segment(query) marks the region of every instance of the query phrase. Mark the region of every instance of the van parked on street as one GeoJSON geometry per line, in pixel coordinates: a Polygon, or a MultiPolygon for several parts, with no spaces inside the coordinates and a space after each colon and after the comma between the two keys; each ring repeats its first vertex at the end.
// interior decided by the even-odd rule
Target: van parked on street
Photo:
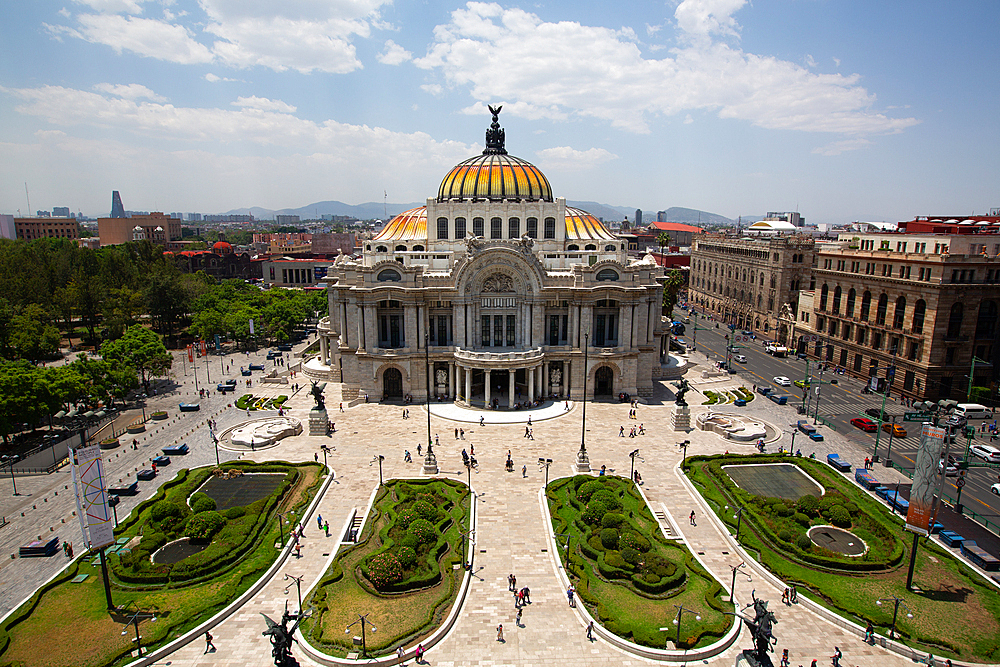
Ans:
{"type": "Polygon", "coordinates": [[[988,408],[980,404],[970,403],[959,403],[955,409],[955,414],[960,415],[968,419],[993,419],[993,412],[988,408]]]}

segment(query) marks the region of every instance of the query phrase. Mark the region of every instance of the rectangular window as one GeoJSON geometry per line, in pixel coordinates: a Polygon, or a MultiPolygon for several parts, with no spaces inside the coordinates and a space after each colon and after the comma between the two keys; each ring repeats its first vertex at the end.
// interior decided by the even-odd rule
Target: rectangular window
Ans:
{"type": "Polygon", "coordinates": [[[568,315],[564,315],[562,316],[560,341],[565,345],[567,338],[568,315]]]}
{"type": "Polygon", "coordinates": [[[954,364],[955,354],[955,348],[946,348],[945,363],[946,365],[950,365],[954,364]]]}
{"type": "Polygon", "coordinates": [[[497,217],[493,217],[491,220],[491,234],[490,238],[495,239],[502,239],[502,218],[497,217]]]}
{"type": "Polygon", "coordinates": [[[437,240],[444,240],[448,239],[448,219],[444,217],[437,218],[437,240]]]}
{"type": "Polygon", "coordinates": [[[501,347],[504,345],[504,319],[502,315],[498,315],[494,317],[494,340],[493,342],[494,346],[501,347]]]}
{"type": "Polygon", "coordinates": [[[873,332],[872,337],[872,345],[871,345],[873,349],[877,350],[881,349],[882,345],[882,332],[873,332]]]}
{"type": "Polygon", "coordinates": [[[603,347],[605,344],[605,315],[601,314],[595,314],[594,335],[594,346],[599,347],[603,347]]]}
{"type": "Polygon", "coordinates": [[[438,345],[447,345],[449,337],[448,334],[448,316],[444,315],[440,315],[438,318],[438,345]]]}
{"type": "Polygon", "coordinates": [[[555,219],[550,217],[545,219],[544,224],[544,239],[552,239],[556,238],[555,227],[555,219]]]}
{"type": "Polygon", "coordinates": [[[915,376],[913,371],[906,371],[904,374],[903,390],[912,390],[913,388],[915,376]]]}
{"type": "Polygon", "coordinates": [[[490,337],[491,332],[490,323],[490,315],[481,315],[481,347],[489,347],[491,338],[490,337]]]}
{"type": "MultiPolygon", "coordinates": [[[[852,326],[848,323],[844,323],[842,337],[846,340],[850,340],[852,331],[852,326]]],[[[846,365],[846,363],[845,363],[841,365],[846,365]]]]}
{"type": "Polygon", "coordinates": [[[509,228],[508,234],[508,238],[512,239],[516,239],[520,238],[520,223],[519,218],[510,218],[508,222],[509,228]]]}
{"type": "Polygon", "coordinates": [[[559,315],[550,315],[549,340],[549,346],[557,346],[559,343],[559,315]]]}
{"type": "Polygon", "coordinates": [[[608,316],[608,332],[607,336],[608,340],[608,344],[614,345],[618,345],[618,316],[613,314],[608,316]]]}
{"type": "Polygon", "coordinates": [[[481,237],[484,236],[484,219],[480,217],[473,218],[473,235],[481,237]]]}
{"type": "Polygon", "coordinates": [[[915,341],[909,341],[907,355],[907,359],[913,361],[917,360],[917,355],[918,343],[915,341]]]}
{"type": "Polygon", "coordinates": [[[863,362],[863,356],[860,354],[855,354],[854,361],[854,365],[853,367],[855,372],[860,372],[862,368],[863,362]]]}
{"type": "Polygon", "coordinates": [[[845,367],[848,362],[848,349],[842,349],[840,354],[840,358],[839,365],[845,367]]]}
{"type": "Polygon", "coordinates": [[[397,315],[389,315],[389,347],[394,348],[398,348],[402,347],[401,336],[401,316],[397,315]]]}
{"type": "Polygon", "coordinates": [[[455,219],[455,239],[460,240],[464,239],[466,236],[466,218],[460,217],[455,219]]]}
{"type": "Polygon", "coordinates": [[[537,239],[538,237],[538,232],[537,228],[538,224],[537,218],[530,217],[526,219],[527,234],[530,238],[537,239]]]}
{"type": "Polygon", "coordinates": [[[515,339],[516,319],[514,315],[506,315],[506,343],[507,347],[515,347],[515,339]]]}

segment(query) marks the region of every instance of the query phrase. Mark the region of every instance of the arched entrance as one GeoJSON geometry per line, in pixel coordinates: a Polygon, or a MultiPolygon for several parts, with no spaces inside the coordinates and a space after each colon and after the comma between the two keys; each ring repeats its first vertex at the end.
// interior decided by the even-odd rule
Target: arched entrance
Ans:
{"type": "Polygon", "coordinates": [[[403,397],[402,376],[401,371],[395,368],[387,368],[383,374],[383,397],[387,399],[400,399],[403,397]]]}
{"type": "Polygon", "coordinates": [[[595,396],[608,396],[612,395],[613,389],[613,372],[611,368],[607,366],[601,366],[595,373],[595,396]]]}

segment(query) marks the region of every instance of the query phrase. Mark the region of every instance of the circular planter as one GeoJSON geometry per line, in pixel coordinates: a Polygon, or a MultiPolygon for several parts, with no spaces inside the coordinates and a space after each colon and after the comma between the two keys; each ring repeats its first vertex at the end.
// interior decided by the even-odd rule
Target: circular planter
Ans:
{"type": "Polygon", "coordinates": [[[134,434],[143,432],[146,430],[145,423],[138,422],[129,425],[125,430],[130,434],[134,434]]]}
{"type": "Polygon", "coordinates": [[[159,412],[154,412],[150,415],[151,419],[156,420],[163,420],[167,419],[168,415],[167,411],[157,411],[159,412]]]}
{"type": "Polygon", "coordinates": [[[105,450],[113,449],[119,447],[120,443],[118,438],[107,438],[109,439],[102,440],[99,444],[100,449],[105,450]]]}

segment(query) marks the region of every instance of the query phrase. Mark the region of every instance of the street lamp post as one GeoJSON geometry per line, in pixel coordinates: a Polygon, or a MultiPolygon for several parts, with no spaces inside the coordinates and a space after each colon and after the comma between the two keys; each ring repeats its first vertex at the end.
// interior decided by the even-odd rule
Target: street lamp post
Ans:
{"type": "Polygon", "coordinates": [[[883,602],[893,602],[894,606],[894,610],[892,624],[889,639],[894,641],[895,637],[895,632],[898,614],[898,610],[901,605],[907,610],[907,618],[913,618],[912,612],[902,599],[893,595],[892,597],[880,599],[876,601],[876,605],[881,606],[883,602]]]}
{"type": "Polygon", "coordinates": [[[466,558],[466,540],[469,540],[469,547],[468,552],[471,557],[472,553],[471,543],[475,530],[471,529],[467,531],[464,531],[460,534],[462,551],[462,569],[471,569],[471,558],[470,559],[467,565],[466,558]]]}
{"type": "Polygon", "coordinates": [[[142,657],[141,637],[139,627],[140,622],[146,620],[153,622],[157,620],[155,615],[149,612],[136,609],[135,613],[127,620],[121,633],[122,637],[128,635],[128,626],[133,625],[136,637],[135,638],[137,649],[136,653],[137,657],[142,657]]]}
{"type": "Polygon", "coordinates": [[[18,458],[15,456],[4,456],[5,459],[8,459],[7,463],[10,467],[11,478],[12,482],[13,490],[13,496],[18,496],[20,495],[16,488],[16,481],[14,468],[14,464],[18,458]]]}
{"type": "Polygon", "coordinates": [[[680,642],[681,621],[682,615],[684,612],[695,614],[695,619],[700,621],[701,617],[694,610],[686,608],[682,605],[673,605],[678,610],[677,617],[672,622],[677,628],[675,643],[675,648],[679,646],[680,642]]]}
{"type": "Polygon", "coordinates": [[[820,371],[818,377],[816,392],[815,406],[814,417],[814,425],[818,423],[818,413],[820,402],[821,396],[822,378],[825,367],[825,364],[820,366],[820,371]]]}
{"type": "Polygon", "coordinates": [[[683,450],[682,465],[686,460],[686,454],[688,446],[691,442],[689,440],[685,440],[677,445],[683,450]]]}
{"type": "Polygon", "coordinates": [[[425,334],[425,362],[426,384],[426,398],[425,400],[427,412],[427,431],[428,447],[429,451],[432,442],[431,435],[430,397],[430,392],[431,386],[430,377],[431,371],[429,363],[429,334],[425,334]]]}
{"type": "Polygon", "coordinates": [[[553,461],[551,458],[543,458],[541,456],[538,460],[539,472],[544,466],[545,472],[545,488],[547,488],[548,482],[549,473],[549,469],[553,461]]]}
{"type": "Polygon", "coordinates": [[[589,333],[584,333],[585,342],[584,349],[583,394],[582,417],[582,429],[580,453],[586,455],[585,439],[586,429],[586,406],[587,392],[588,368],[589,333]]]}
{"type": "MultiPolygon", "coordinates": [[[[734,566],[730,566],[732,571],[732,578],[730,599],[730,603],[733,603],[734,599],[735,583],[737,572],[742,568],[746,567],[746,562],[742,562],[734,566]]],[[[747,582],[752,582],[752,578],[749,572],[746,572],[747,582]]]]}
{"type": "Polygon", "coordinates": [[[326,444],[322,444],[319,448],[323,451],[324,459],[324,465],[328,470],[327,457],[329,450],[330,452],[330,447],[326,444]]]}
{"type": "Polygon", "coordinates": [[[279,533],[280,537],[281,549],[285,547],[284,529],[283,526],[286,517],[288,513],[275,512],[278,518],[279,524],[279,533]]]}
{"type": "Polygon", "coordinates": [[[635,477],[635,460],[638,456],[642,460],[639,456],[639,449],[636,449],[629,453],[629,456],[631,460],[631,464],[630,479],[634,481],[635,477]]]}
{"type": "MultiPolygon", "coordinates": [[[[301,582],[305,575],[297,577],[286,573],[284,576],[284,581],[292,580],[297,589],[298,609],[298,617],[302,617],[301,582]]],[[[285,593],[287,594],[293,584],[289,583],[285,588],[285,593]]]]}
{"type": "Polygon", "coordinates": [[[377,454],[373,458],[369,465],[376,463],[378,463],[379,468],[380,482],[380,486],[384,485],[383,478],[382,467],[382,463],[385,457],[383,455],[377,454]]]}
{"type": "Polygon", "coordinates": [[[349,634],[352,626],[361,624],[362,656],[366,656],[366,625],[371,627],[373,633],[377,631],[377,629],[367,618],[369,614],[361,615],[359,614],[359,619],[353,623],[349,624],[345,630],[345,634],[349,634]]]}
{"type": "MultiPolygon", "coordinates": [[[[746,508],[739,506],[734,507],[735,514],[733,515],[737,520],[737,524],[735,536],[737,543],[739,542],[739,536],[741,525],[742,515],[746,508]]],[[[725,507],[728,509],[728,506],[725,507]]]]}
{"type": "Polygon", "coordinates": [[[789,453],[790,455],[794,455],[795,450],[794,446],[795,438],[797,433],[797,429],[793,429],[791,432],[791,441],[789,453]]]}
{"type": "Polygon", "coordinates": [[[217,461],[217,466],[221,465],[219,452],[218,445],[218,438],[211,428],[209,430],[211,439],[212,439],[214,445],[217,461]]]}

